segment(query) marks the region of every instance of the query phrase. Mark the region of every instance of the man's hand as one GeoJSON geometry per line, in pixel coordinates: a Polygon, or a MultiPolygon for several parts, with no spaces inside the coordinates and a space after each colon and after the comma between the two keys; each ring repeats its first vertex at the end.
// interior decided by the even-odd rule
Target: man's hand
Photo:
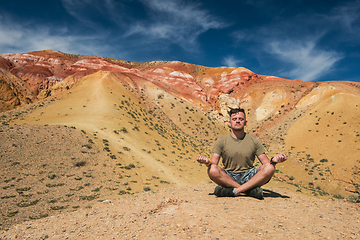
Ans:
{"type": "Polygon", "coordinates": [[[202,155],[197,155],[197,156],[196,160],[201,164],[208,164],[210,162],[208,158],[202,155]]]}
{"type": "Polygon", "coordinates": [[[287,156],[283,153],[275,155],[272,159],[272,162],[276,163],[280,163],[285,161],[287,160],[287,156]]]}

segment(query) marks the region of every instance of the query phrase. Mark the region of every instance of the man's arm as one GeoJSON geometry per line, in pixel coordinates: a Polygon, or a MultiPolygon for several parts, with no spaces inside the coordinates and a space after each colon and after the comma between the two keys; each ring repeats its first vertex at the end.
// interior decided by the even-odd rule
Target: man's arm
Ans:
{"type": "Polygon", "coordinates": [[[220,159],[220,155],[216,153],[213,153],[210,159],[210,160],[206,157],[202,155],[198,155],[197,157],[197,161],[201,164],[205,164],[210,166],[210,164],[215,164],[217,165],[220,159]]]}
{"type": "Polygon", "coordinates": [[[264,165],[270,163],[270,161],[266,154],[264,153],[260,155],[259,154],[258,158],[262,165],[264,165]]]}
{"type": "Polygon", "coordinates": [[[275,164],[283,162],[287,160],[287,156],[283,153],[278,154],[273,157],[271,162],[270,161],[266,154],[265,153],[258,156],[259,161],[263,164],[262,165],[269,163],[273,162],[272,163],[275,164]]]}

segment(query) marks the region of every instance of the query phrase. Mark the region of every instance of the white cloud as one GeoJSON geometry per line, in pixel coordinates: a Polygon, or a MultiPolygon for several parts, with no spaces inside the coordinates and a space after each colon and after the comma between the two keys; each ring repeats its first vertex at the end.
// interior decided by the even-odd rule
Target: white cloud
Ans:
{"type": "Polygon", "coordinates": [[[253,37],[253,35],[252,34],[248,34],[243,31],[239,30],[236,31],[230,34],[232,37],[236,42],[247,41],[251,41],[253,37]]]}
{"type": "Polygon", "coordinates": [[[228,25],[199,7],[199,5],[187,3],[179,0],[172,1],[160,0],[142,0],[141,2],[147,7],[149,18],[144,21],[137,21],[131,26],[127,33],[127,36],[138,35],[145,36],[147,41],[168,40],[169,42],[177,44],[185,48],[194,46],[199,35],[211,29],[218,29],[223,28],[228,25]]]}
{"type": "Polygon", "coordinates": [[[134,42],[130,40],[136,41],[138,47],[145,46],[148,48],[150,44],[156,43],[155,47],[164,49],[167,44],[176,44],[189,51],[196,51],[198,46],[197,43],[198,36],[211,29],[220,29],[229,25],[217,18],[201,7],[199,3],[189,1],[177,0],[138,0],[134,1],[96,0],[61,0],[64,7],[68,12],[71,15],[86,26],[92,28],[97,31],[102,28],[107,30],[107,26],[101,25],[107,22],[118,28],[113,31],[113,37],[123,41],[134,42]],[[135,16],[133,8],[128,8],[128,6],[140,3],[138,11],[135,12],[140,12],[144,11],[145,14],[135,16]],[[95,23],[93,19],[98,19],[95,23]]]}
{"type": "Polygon", "coordinates": [[[239,65],[242,61],[238,59],[234,59],[236,58],[233,56],[228,56],[224,58],[222,62],[222,64],[228,67],[239,67],[239,65]]]}
{"type": "Polygon", "coordinates": [[[91,19],[88,14],[84,14],[85,10],[89,10],[88,6],[91,6],[91,8],[96,8],[101,11],[101,3],[103,2],[96,2],[99,0],[61,0],[63,6],[69,14],[77,19],[82,22],[82,21],[87,22],[91,19]]]}
{"type": "Polygon", "coordinates": [[[110,21],[116,23],[122,23],[121,18],[127,13],[123,9],[121,1],[109,0],[61,0],[63,6],[66,11],[77,20],[82,23],[86,26],[97,30],[102,27],[103,22],[110,21]]]}
{"type": "Polygon", "coordinates": [[[333,10],[333,14],[332,14],[328,17],[329,21],[332,21],[334,25],[335,24],[339,24],[341,29],[342,30],[346,32],[346,37],[350,40],[352,40],[359,41],[360,33],[360,1],[354,1],[338,7],[333,10]],[[348,35],[350,34],[351,36],[348,35]],[[353,38],[355,37],[356,39],[353,38]]]}
{"type": "Polygon", "coordinates": [[[313,81],[319,79],[323,75],[329,73],[337,62],[343,58],[341,54],[334,51],[328,51],[322,50],[316,47],[316,42],[308,40],[303,42],[296,40],[292,41],[288,40],[289,41],[276,41],[269,43],[268,48],[269,53],[274,54],[284,62],[284,64],[289,63],[293,65],[291,69],[282,73],[287,75],[291,78],[294,78],[306,81],[313,81]]]}
{"type": "Polygon", "coordinates": [[[355,1],[348,4],[342,5],[332,9],[329,8],[327,12],[317,13],[305,11],[295,15],[284,18],[281,15],[266,24],[258,26],[258,28],[246,30],[239,30],[232,33],[232,36],[235,42],[239,42],[247,46],[247,50],[257,57],[259,65],[275,75],[308,81],[322,80],[323,77],[336,70],[337,65],[341,60],[345,58],[346,50],[344,43],[352,41],[357,43],[360,39],[360,1],[355,1]]]}
{"type": "Polygon", "coordinates": [[[66,28],[55,29],[49,25],[37,25],[29,23],[26,24],[18,23],[7,17],[1,16],[0,27],[0,48],[2,53],[15,53],[42,50],[54,50],[71,53],[90,54],[94,54],[100,50],[95,43],[96,38],[89,36],[78,36],[69,34],[66,28]]]}
{"type": "Polygon", "coordinates": [[[201,9],[198,5],[194,4],[186,4],[182,1],[178,0],[171,1],[165,0],[143,0],[143,3],[151,8],[154,12],[166,15],[165,19],[171,20],[172,23],[181,22],[187,25],[188,28],[191,25],[198,28],[206,30],[212,28],[223,28],[223,23],[218,20],[213,16],[212,16],[205,10],[201,9]]]}

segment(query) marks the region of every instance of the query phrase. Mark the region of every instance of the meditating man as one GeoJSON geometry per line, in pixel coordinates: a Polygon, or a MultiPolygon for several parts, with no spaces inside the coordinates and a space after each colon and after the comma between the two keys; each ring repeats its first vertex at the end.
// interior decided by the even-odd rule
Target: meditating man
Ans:
{"type": "Polygon", "coordinates": [[[268,182],[274,174],[276,164],[283,162],[287,159],[286,155],[282,153],[274,156],[270,161],[265,153],[265,149],[259,139],[245,132],[244,129],[247,123],[244,109],[239,108],[235,109],[231,109],[229,113],[230,119],[228,124],[231,129],[230,133],[218,138],[213,147],[211,159],[201,155],[197,155],[197,162],[208,165],[208,175],[218,186],[214,189],[214,194],[219,197],[234,197],[241,193],[244,193],[258,199],[263,199],[263,191],[260,187],[268,182]],[[262,164],[259,168],[254,168],[255,155],[262,164]],[[222,158],[223,168],[218,165],[220,158],[222,158]]]}

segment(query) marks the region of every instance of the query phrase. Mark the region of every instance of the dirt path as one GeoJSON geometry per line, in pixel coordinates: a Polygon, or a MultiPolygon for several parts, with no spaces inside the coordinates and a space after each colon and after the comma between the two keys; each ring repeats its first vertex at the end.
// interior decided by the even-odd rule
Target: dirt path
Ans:
{"type": "Polygon", "coordinates": [[[86,209],[21,224],[14,226],[8,231],[0,233],[0,239],[142,239],[281,239],[358,239],[360,235],[359,225],[360,221],[359,206],[348,202],[318,199],[280,189],[265,189],[265,200],[259,200],[245,196],[234,198],[218,198],[213,195],[209,195],[215,185],[209,184],[157,190],[153,192],[142,193],[129,197],[95,204],[91,209],[86,209]]]}

